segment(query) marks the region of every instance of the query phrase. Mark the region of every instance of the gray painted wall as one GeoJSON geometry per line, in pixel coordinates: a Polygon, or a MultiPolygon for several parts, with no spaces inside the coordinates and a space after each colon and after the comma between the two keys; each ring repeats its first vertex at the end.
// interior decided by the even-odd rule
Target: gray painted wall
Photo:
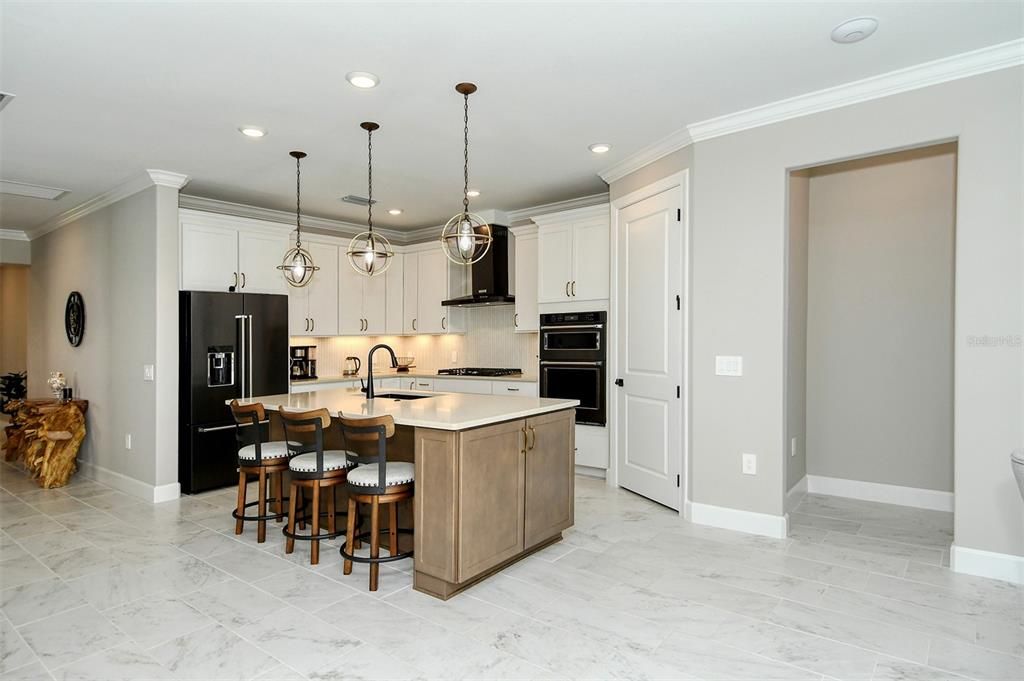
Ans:
{"type": "Polygon", "coordinates": [[[771,514],[782,514],[785,489],[785,322],[787,186],[789,170],[959,138],[957,220],[955,355],[955,541],[960,546],[1024,556],[1024,511],[1008,462],[1008,452],[1024,443],[1024,348],[1010,344],[978,344],[977,337],[1024,334],[1024,279],[1022,137],[1024,68],[1016,67],[815,114],[701,142],[694,146],[693,202],[692,485],[694,501],[771,514]],[[745,374],[740,380],[714,376],[715,354],[743,354],[745,374]],[[740,470],[740,452],[759,454],[759,475],[746,477],[740,470]]]}
{"type": "MultiPolygon", "coordinates": [[[[157,382],[143,382],[143,364],[157,364],[157,355],[162,346],[158,335],[157,294],[159,267],[168,258],[166,238],[160,242],[161,252],[158,258],[158,206],[163,204],[167,192],[178,193],[166,187],[150,187],[33,241],[33,262],[30,272],[30,309],[28,358],[30,394],[47,394],[46,381],[51,370],[63,370],[76,395],[91,401],[87,417],[88,432],[80,457],[96,465],[153,486],[167,481],[157,476],[157,435],[167,436],[166,430],[157,431],[157,388],[176,385],[176,369],[164,373],[158,363],[157,382]],[[62,324],[66,296],[73,290],[82,292],[86,307],[86,328],[82,344],[75,349],[67,342],[62,324]],[[132,433],[132,451],[124,448],[124,434],[132,433]]],[[[176,240],[169,251],[177,261],[176,240]]]]}
{"type": "Polygon", "coordinates": [[[806,445],[807,441],[806,421],[807,405],[807,356],[808,236],[810,178],[806,172],[797,172],[790,175],[788,214],[789,237],[787,255],[786,355],[788,360],[786,375],[786,447],[784,455],[786,460],[786,489],[792,489],[807,473],[806,445]]]}
{"type": "Polygon", "coordinates": [[[807,467],[809,474],[945,491],[953,491],[953,324],[956,145],[944,145],[814,169],[810,181],[810,230],[807,295],[807,467]]]}

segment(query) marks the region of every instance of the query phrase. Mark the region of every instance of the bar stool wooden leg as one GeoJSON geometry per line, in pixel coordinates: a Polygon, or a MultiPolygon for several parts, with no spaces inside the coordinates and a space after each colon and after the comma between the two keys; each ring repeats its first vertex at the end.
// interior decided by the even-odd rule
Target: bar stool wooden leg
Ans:
{"type": "MultiPolygon", "coordinates": [[[[371,502],[371,526],[370,549],[370,558],[379,558],[380,532],[380,528],[379,505],[378,496],[374,495],[371,502]]],[[[378,587],[379,563],[371,563],[370,568],[369,591],[377,591],[378,587]]]]}
{"type": "Polygon", "coordinates": [[[299,521],[299,530],[305,530],[306,525],[305,521],[306,511],[304,488],[300,486],[298,487],[293,486],[293,489],[297,489],[299,500],[298,507],[300,511],[299,521]]]}
{"type": "Polygon", "coordinates": [[[397,533],[397,503],[391,503],[389,506],[389,551],[392,556],[398,554],[397,533]]]}
{"type": "Polygon", "coordinates": [[[241,517],[245,514],[246,493],[247,483],[247,477],[246,473],[240,470],[237,497],[237,516],[235,527],[235,535],[242,534],[243,531],[244,521],[241,517]]]}
{"type": "MultiPolygon", "coordinates": [[[[290,534],[294,534],[296,521],[297,508],[297,504],[299,493],[296,485],[293,480],[290,486],[290,492],[289,509],[287,529],[290,534]]],[[[286,540],[286,554],[293,554],[294,546],[294,539],[289,536],[286,540]]]]}
{"type": "MultiPolygon", "coordinates": [[[[353,497],[350,495],[348,501],[347,527],[345,543],[347,552],[351,555],[354,548],[354,538],[357,530],[356,526],[357,504],[353,497]]],[[[343,567],[343,574],[348,575],[352,573],[352,560],[345,559],[343,567]]]]}
{"type": "Polygon", "coordinates": [[[324,490],[327,495],[328,532],[332,534],[336,533],[336,502],[335,493],[337,489],[335,485],[332,485],[324,490]]]}
{"type": "Polygon", "coordinates": [[[275,520],[279,523],[283,521],[281,517],[283,505],[283,472],[279,471],[271,474],[271,489],[276,500],[275,505],[275,512],[279,517],[275,520]]]}
{"type": "MultiPolygon", "coordinates": [[[[260,466],[258,481],[258,516],[266,516],[267,483],[266,474],[266,467],[260,466]]],[[[266,527],[266,521],[261,519],[257,521],[258,533],[257,541],[260,543],[265,543],[266,527]]]]}
{"type": "MultiPolygon", "coordinates": [[[[320,533],[320,496],[321,490],[319,480],[315,480],[314,485],[311,490],[312,498],[312,524],[311,535],[316,538],[320,533]]],[[[317,565],[319,560],[319,539],[315,538],[311,540],[311,565],[317,565]]]]}

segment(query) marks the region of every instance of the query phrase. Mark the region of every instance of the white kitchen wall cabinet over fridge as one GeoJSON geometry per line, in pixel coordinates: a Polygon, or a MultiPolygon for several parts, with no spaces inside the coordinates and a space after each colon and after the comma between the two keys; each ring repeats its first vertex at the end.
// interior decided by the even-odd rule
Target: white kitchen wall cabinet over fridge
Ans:
{"type": "Polygon", "coordinates": [[[337,280],[339,269],[339,260],[338,247],[332,242],[303,241],[303,246],[308,249],[313,259],[314,264],[320,268],[305,287],[289,287],[289,331],[291,336],[332,336],[338,334],[339,313],[337,280]]]}
{"type": "Polygon", "coordinates": [[[532,217],[533,222],[538,226],[537,259],[538,303],[559,303],[573,301],[606,300],[609,296],[609,204],[594,206],[532,217]]]}
{"type": "Polygon", "coordinates": [[[276,268],[289,245],[289,232],[283,225],[244,218],[183,209],[179,212],[180,238],[179,288],[183,290],[226,292],[233,286],[236,292],[285,294],[288,287],[281,274],[276,268]]]}
{"type": "Polygon", "coordinates": [[[514,236],[514,290],[515,302],[514,325],[515,332],[537,332],[539,328],[538,289],[538,230],[534,225],[510,229],[514,236]]]}
{"type": "Polygon", "coordinates": [[[419,247],[411,247],[405,252],[404,267],[404,314],[403,331],[408,334],[436,334],[461,333],[465,331],[464,321],[465,313],[462,308],[442,306],[442,301],[465,294],[468,268],[451,264],[436,242],[419,247]]]}

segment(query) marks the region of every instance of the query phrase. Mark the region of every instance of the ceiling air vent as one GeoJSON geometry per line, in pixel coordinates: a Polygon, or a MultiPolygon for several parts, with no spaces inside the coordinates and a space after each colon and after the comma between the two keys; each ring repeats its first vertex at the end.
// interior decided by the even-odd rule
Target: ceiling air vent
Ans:
{"type": "MultiPolygon", "coordinates": [[[[341,198],[341,201],[353,204],[362,206],[366,206],[371,203],[369,199],[365,197],[354,195],[346,195],[341,198]]],[[[375,199],[372,203],[375,205],[377,202],[375,199]]]]}
{"type": "Polygon", "coordinates": [[[6,180],[0,180],[0,193],[25,197],[50,200],[56,200],[67,194],[69,190],[6,180]]]}
{"type": "Polygon", "coordinates": [[[0,92],[0,111],[16,96],[10,93],[0,92]]]}

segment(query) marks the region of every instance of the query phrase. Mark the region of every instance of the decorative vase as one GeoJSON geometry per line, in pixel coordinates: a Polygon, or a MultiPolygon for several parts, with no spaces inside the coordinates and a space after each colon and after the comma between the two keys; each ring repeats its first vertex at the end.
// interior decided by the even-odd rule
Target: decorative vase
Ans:
{"type": "Polygon", "coordinates": [[[66,385],[66,380],[64,374],[59,371],[52,371],[47,382],[56,399],[61,400],[63,397],[63,392],[66,385]]]}

